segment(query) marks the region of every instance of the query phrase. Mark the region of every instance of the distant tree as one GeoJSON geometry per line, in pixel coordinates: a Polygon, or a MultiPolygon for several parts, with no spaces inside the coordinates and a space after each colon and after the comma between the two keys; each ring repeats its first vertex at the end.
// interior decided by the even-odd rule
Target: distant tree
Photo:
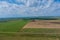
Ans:
{"type": "Polygon", "coordinates": [[[35,19],[32,19],[32,22],[35,22],[35,19]]]}

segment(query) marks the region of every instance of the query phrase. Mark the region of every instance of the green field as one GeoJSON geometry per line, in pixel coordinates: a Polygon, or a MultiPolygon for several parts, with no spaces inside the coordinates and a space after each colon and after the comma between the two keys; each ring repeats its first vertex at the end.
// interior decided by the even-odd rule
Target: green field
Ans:
{"type": "Polygon", "coordinates": [[[15,21],[10,21],[4,22],[0,22],[0,32],[16,32],[20,31],[23,26],[27,23],[28,23],[28,20],[13,20],[15,21]]]}
{"type": "Polygon", "coordinates": [[[21,31],[22,32],[26,32],[37,33],[43,33],[41,34],[46,33],[60,33],[60,28],[26,28],[21,31]]]}
{"type": "Polygon", "coordinates": [[[34,28],[36,29],[31,28],[27,29],[22,29],[24,26],[25,25],[31,20],[11,20],[13,21],[1,22],[0,23],[0,40],[59,40],[60,38],[60,29],[46,29],[48,28],[44,29],[39,29],[41,28],[38,29],[34,28]],[[52,33],[54,34],[49,34],[52,33]],[[48,33],[48,34],[47,35],[47,33],[48,33]],[[55,33],[56,33],[56,34],[55,35],[55,33]],[[59,34],[58,35],[58,33],[59,33],[59,34]]]}
{"type": "Polygon", "coordinates": [[[25,35],[30,36],[45,36],[52,37],[56,37],[56,36],[60,37],[60,28],[26,28],[24,29],[20,32],[24,32],[25,35]]]}

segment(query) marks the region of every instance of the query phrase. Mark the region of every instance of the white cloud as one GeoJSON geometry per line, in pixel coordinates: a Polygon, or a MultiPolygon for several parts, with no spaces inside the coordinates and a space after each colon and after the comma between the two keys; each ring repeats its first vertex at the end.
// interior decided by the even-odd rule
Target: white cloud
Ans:
{"type": "Polygon", "coordinates": [[[17,3],[21,3],[21,2],[25,4],[25,6],[30,7],[28,6],[32,7],[30,6],[35,7],[36,6],[42,8],[46,8],[50,6],[54,0],[16,0],[17,3]]]}
{"type": "Polygon", "coordinates": [[[1,1],[3,2],[0,2],[0,18],[1,16],[4,17],[13,17],[18,15],[22,15],[20,14],[24,13],[24,8],[26,7],[15,4],[12,4],[5,1],[1,1]]]}
{"type": "MultiPolygon", "coordinates": [[[[48,5],[49,7],[43,9],[43,7],[41,8],[40,7],[30,7],[30,6],[26,6],[26,5],[30,5],[30,4],[26,4],[26,5],[18,5],[18,4],[13,4],[8,2],[10,2],[2,1],[2,2],[0,2],[0,17],[19,17],[19,16],[22,17],[22,16],[30,16],[31,17],[31,16],[49,16],[49,15],[56,15],[56,14],[59,14],[60,12],[59,11],[60,11],[59,7],[60,8],[60,3],[53,3],[51,4],[49,3],[49,5],[48,5]],[[56,11],[57,9],[58,11],[56,11]],[[58,9],[59,9],[59,10],[58,9]],[[55,13],[55,14],[54,14],[55,13]]],[[[17,0],[20,1],[20,0],[17,0]]],[[[50,1],[49,1],[50,2],[50,1]]],[[[39,4],[39,3],[38,3],[39,4]]]]}

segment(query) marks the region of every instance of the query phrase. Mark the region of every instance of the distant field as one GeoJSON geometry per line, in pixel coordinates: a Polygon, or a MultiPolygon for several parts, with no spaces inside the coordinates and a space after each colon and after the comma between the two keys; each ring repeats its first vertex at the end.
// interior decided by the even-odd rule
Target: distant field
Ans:
{"type": "Polygon", "coordinates": [[[35,22],[30,22],[26,25],[22,28],[60,28],[60,20],[35,20],[35,22]]]}
{"type": "MultiPolygon", "coordinates": [[[[60,40],[60,28],[23,28],[25,24],[26,25],[29,21],[30,20],[14,20],[12,21],[0,22],[0,40],[60,40]],[[49,34],[52,33],[54,34],[49,34]]],[[[28,27],[29,27],[29,26],[28,25],[28,27]]]]}
{"type": "Polygon", "coordinates": [[[27,22],[28,24],[28,20],[11,20],[13,21],[1,22],[0,23],[0,32],[16,32],[20,30],[27,22]]]}

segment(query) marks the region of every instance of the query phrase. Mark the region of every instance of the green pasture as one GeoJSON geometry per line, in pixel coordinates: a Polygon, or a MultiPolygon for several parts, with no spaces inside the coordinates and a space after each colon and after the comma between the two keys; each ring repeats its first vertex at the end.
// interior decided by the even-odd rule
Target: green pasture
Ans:
{"type": "Polygon", "coordinates": [[[26,32],[37,33],[43,33],[41,34],[46,33],[60,33],[60,28],[26,28],[21,31],[22,32],[26,32]]]}
{"type": "Polygon", "coordinates": [[[21,33],[17,32],[19,33],[0,33],[0,40],[60,40],[60,37],[58,36],[48,36],[50,35],[45,36],[37,34],[36,35],[34,34],[25,34],[21,33]]]}
{"type": "Polygon", "coordinates": [[[0,23],[0,32],[17,32],[21,30],[24,25],[28,23],[28,20],[11,20],[13,21],[1,22],[0,23]]]}

